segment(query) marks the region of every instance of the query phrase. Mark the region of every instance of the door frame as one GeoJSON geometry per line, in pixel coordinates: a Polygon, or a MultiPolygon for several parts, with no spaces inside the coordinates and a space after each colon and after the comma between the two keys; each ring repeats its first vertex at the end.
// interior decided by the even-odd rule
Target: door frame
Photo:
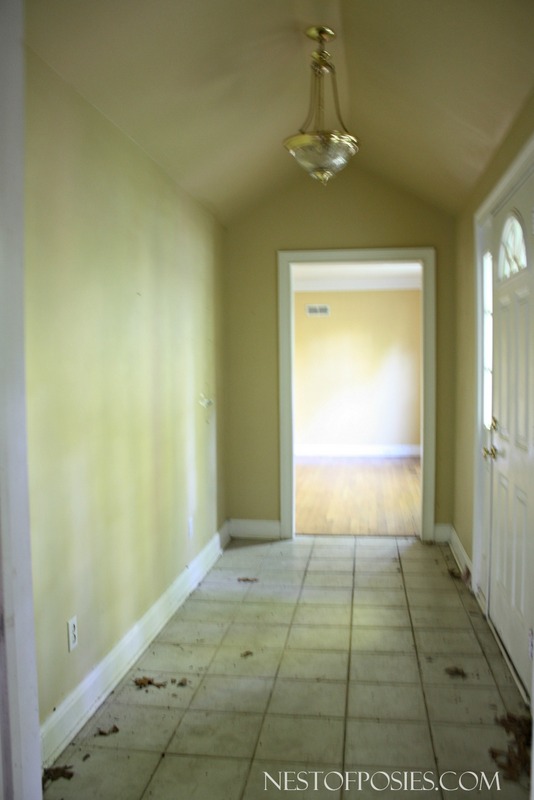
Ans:
{"type": "Polygon", "coordinates": [[[313,264],[334,263],[338,264],[383,263],[403,265],[407,262],[418,262],[422,268],[422,400],[421,404],[422,416],[421,442],[422,446],[422,514],[421,539],[427,541],[435,540],[435,450],[436,428],[436,380],[435,267],[436,257],[434,248],[388,248],[374,249],[278,251],[279,355],[280,475],[280,537],[288,540],[295,536],[295,490],[293,428],[294,404],[293,380],[294,346],[293,291],[291,265],[300,263],[313,264]]]}
{"type": "MultiPolygon", "coordinates": [[[[484,464],[480,453],[485,443],[483,429],[483,349],[484,345],[483,328],[483,258],[487,250],[488,230],[492,218],[518,188],[534,171],[534,134],[527,142],[521,151],[475,213],[474,218],[474,225],[476,268],[476,390],[475,415],[474,472],[473,522],[473,565],[472,576],[475,593],[485,613],[489,610],[491,588],[490,584],[491,566],[491,531],[485,530],[483,524],[485,504],[492,502],[491,490],[488,494],[484,477],[484,464]]],[[[496,262],[494,257],[493,266],[495,276],[496,262]]]]}
{"type": "Polygon", "coordinates": [[[24,12],[22,0],[4,0],[0,5],[0,71],[4,78],[0,85],[0,271],[0,443],[0,796],[36,800],[42,797],[41,778],[41,756],[30,542],[27,471],[26,426],[24,360],[24,132],[24,12]]]}

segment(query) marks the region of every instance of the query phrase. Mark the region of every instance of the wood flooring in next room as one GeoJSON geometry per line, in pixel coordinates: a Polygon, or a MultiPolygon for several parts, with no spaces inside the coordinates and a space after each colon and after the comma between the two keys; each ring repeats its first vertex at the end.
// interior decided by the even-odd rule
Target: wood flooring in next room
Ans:
{"type": "Polygon", "coordinates": [[[296,488],[296,529],[298,534],[367,535],[421,535],[421,471],[419,458],[322,458],[302,457],[295,460],[296,488]]]}

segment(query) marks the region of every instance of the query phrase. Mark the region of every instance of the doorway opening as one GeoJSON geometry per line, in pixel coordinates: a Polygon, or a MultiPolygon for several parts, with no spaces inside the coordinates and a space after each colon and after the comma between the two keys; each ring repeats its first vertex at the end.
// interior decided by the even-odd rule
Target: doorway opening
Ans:
{"type": "Polygon", "coordinates": [[[428,249],[279,252],[279,269],[281,472],[281,529],[284,539],[298,534],[411,535],[434,539],[435,383],[434,250],[428,249]]]}
{"type": "Polygon", "coordinates": [[[296,534],[369,535],[420,535],[421,523],[421,310],[422,266],[418,263],[398,265],[345,265],[333,275],[328,267],[310,269],[301,263],[294,266],[293,300],[294,340],[293,344],[295,515],[296,534]]]}

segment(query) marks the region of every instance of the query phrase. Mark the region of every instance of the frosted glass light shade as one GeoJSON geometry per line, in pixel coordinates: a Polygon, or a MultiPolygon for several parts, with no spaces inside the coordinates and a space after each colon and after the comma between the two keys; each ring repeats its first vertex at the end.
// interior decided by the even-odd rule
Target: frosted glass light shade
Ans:
{"type": "Polygon", "coordinates": [[[325,185],[329,179],[344,168],[348,162],[358,151],[358,140],[350,134],[337,131],[321,131],[317,132],[299,133],[284,140],[284,146],[308,174],[325,185]]]}

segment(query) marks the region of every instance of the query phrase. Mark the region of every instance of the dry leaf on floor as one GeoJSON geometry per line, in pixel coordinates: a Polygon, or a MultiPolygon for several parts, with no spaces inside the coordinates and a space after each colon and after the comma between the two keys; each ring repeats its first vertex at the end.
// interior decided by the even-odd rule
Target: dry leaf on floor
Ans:
{"type": "Polygon", "coordinates": [[[243,577],[239,577],[238,579],[238,583],[239,582],[251,583],[258,582],[258,578],[243,577]]]}
{"type": "Polygon", "coordinates": [[[253,655],[253,651],[250,650],[246,650],[241,653],[241,657],[244,658],[245,658],[249,657],[253,655]]]}
{"type": "Polygon", "coordinates": [[[532,721],[530,715],[520,716],[509,713],[495,720],[508,734],[513,736],[514,740],[509,743],[507,751],[490,748],[489,754],[503,772],[504,777],[508,780],[518,781],[523,774],[530,775],[531,755],[531,741],[532,721]]]}
{"type": "Polygon", "coordinates": [[[43,790],[49,782],[57,781],[61,778],[69,780],[74,776],[74,773],[71,766],[59,766],[55,767],[51,767],[43,769],[42,784],[43,790]]]}
{"type": "Polygon", "coordinates": [[[134,683],[138,686],[139,689],[144,688],[151,686],[158,688],[163,688],[167,685],[166,682],[157,682],[152,678],[144,676],[144,677],[134,679],[134,683]]]}
{"type": "Polygon", "coordinates": [[[460,667],[454,666],[445,668],[445,672],[452,677],[458,677],[467,678],[467,673],[460,667]]]}
{"type": "Polygon", "coordinates": [[[178,686],[187,686],[188,684],[188,679],[184,677],[185,678],[180,679],[177,683],[178,686]]]}
{"type": "Polygon", "coordinates": [[[102,736],[104,737],[115,734],[119,732],[119,728],[115,723],[109,730],[105,730],[101,728],[98,729],[96,734],[94,735],[97,736],[102,736]]]}

